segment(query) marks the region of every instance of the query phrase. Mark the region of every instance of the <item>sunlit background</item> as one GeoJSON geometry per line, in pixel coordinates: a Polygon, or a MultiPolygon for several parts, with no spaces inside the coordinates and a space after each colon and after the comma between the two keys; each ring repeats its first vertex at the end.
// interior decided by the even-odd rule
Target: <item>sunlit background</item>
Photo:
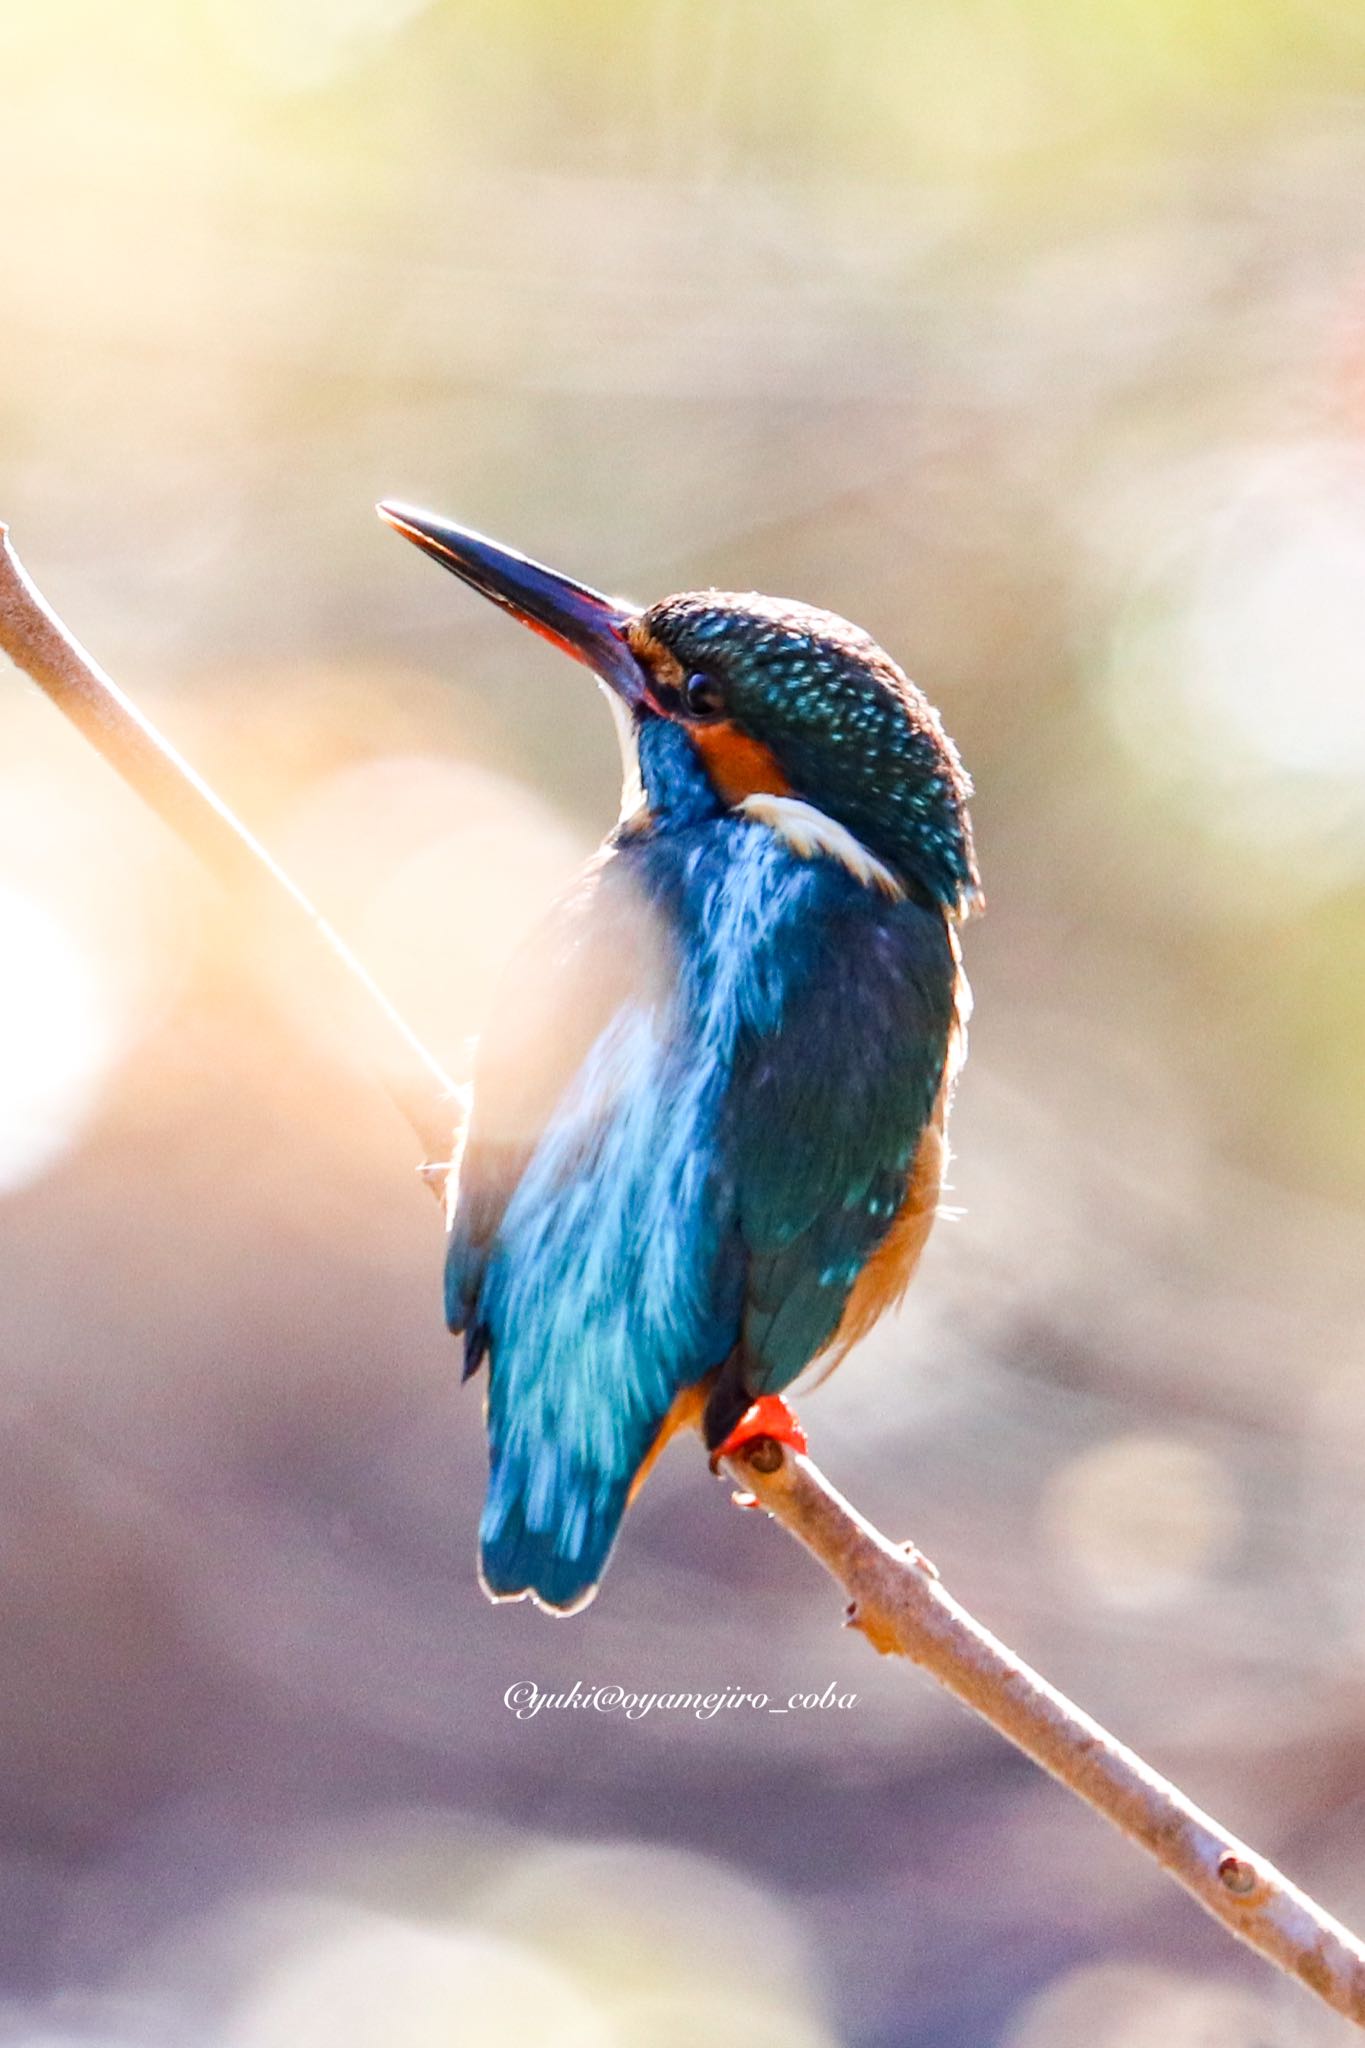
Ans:
{"type": "MultiPolygon", "coordinates": [[[[967,935],[978,1010],[956,1125],[958,1222],[940,1229],[907,1310],[804,1409],[821,1463],[891,1533],[917,1539],[984,1619],[1357,1927],[1365,1921],[1365,25],[1356,0],[839,0],[127,0],[0,0],[0,517],[72,626],[313,891],[450,1069],[463,1074],[497,966],[614,814],[616,748],[591,684],[380,528],[375,496],[419,500],[638,598],[714,581],[819,600],[868,624],[931,692],[973,766],[990,916],[967,935]]],[[[958,1709],[842,1631],[833,1590],[679,1445],[648,1486],[596,1608],[568,1625],[484,1605],[471,1566],[483,1457],[477,1393],[459,1394],[438,1311],[439,1221],[400,1123],[283,922],[236,913],[23,678],[0,673],[0,2040],[17,2048],[485,2048],[1321,2048],[1348,2031],[1238,1948],[1131,1851],[958,1709]],[[845,1714],[511,1718],[501,1695],[520,1681],[858,1691],[845,1714]]]]}

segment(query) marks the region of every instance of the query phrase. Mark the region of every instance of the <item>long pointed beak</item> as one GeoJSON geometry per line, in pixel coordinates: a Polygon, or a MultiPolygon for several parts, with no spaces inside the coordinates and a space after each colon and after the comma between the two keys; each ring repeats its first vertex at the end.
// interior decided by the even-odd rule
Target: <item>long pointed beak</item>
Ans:
{"type": "Polygon", "coordinates": [[[637,613],[632,609],[465,528],[443,521],[422,510],[385,500],[375,508],[384,521],[475,590],[594,671],[626,704],[637,705],[645,699],[646,678],[627,641],[627,630],[637,613]]]}

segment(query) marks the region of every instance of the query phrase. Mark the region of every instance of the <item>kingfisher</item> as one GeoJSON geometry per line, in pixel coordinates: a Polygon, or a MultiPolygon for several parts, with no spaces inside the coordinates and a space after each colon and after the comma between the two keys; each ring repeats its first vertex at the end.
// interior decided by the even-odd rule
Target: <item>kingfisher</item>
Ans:
{"type": "Polygon", "coordinates": [[[829,1371],[905,1293],[940,1205],[949,1103],[964,1056],[970,1002],[957,928],[980,898],[963,764],[934,707],[868,633],[822,608],[754,593],[687,591],[643,608],[605,596],[477,533],[400,503],[382,502],[380,517],[458,578],[595,673],[615,714],[626,776],[620,819],[575,884],[516,952],[495,993],[447,1180],[446,1321],[463,1342],[464,1378],[486,1369],[489,1479],[480,1527],[480,1578],[487,1595],[570,1614],[593,1598],[627,1508],[666,1441],[683,1426],[700,1427],[714,1466],[764,1436],[804,1451],[805,1436],[782,1395],[810,1365],[829,1371]]]}

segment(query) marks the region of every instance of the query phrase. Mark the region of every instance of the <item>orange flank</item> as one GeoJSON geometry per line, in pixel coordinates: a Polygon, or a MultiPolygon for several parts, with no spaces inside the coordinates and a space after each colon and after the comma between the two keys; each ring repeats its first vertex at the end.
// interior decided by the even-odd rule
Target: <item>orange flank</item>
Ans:
{"type": "MultiPolygon", "coordinates": [[[[935,1219],[949,1158],[945,1124],[955,1083],[966,1055],[966,1028],[972,1009],[971,991],[959,965],[955,996],[955,1014],[943,1076],[934,1107],[918,1148],[905,1198],[885,1238],[868,1260],[850,1292],[840,1324],[824,1356],[823,1370],[813,1385],[829,1374],[887,1311],[898,1304],[912,1279],[935,1219]]],[[[956,938],[950,927],[954,956],[958,957],[956,938]]]]}
{"type": "Polygon", "coordinates": [[[900,1302],[912,1278],[935,1220],[948,1156],[945,1134],[947,1087],[946,1081],[920,1142],[906,1196],[885,1238],[864,1266],[849,1295],[843,1315],[826,1357],[825,1372],[832,1371],[847,1352],[867,1334],[883,1314],[900,1302]]]}
{"type": "Polygon", "coordinates": [[[726,721],[711,725],[699,725],[691,728],[691,738],[703,758],[711,783],[724,803],[734,805],[751,795],[762,794],[783,796],[791,794],[791,787],[768,747],[740,731],[732,722],[726,721]]]}
{"type": "Polygon", "coordinates": [[[660,1454],[672,1437],[682,1429],[699,1425],[709,1389],[709,1379],[697,1385],[685,1388],[676,1396],[655,1438],[632,1479],[627,1503],[633,1503],[660,1454]]]}

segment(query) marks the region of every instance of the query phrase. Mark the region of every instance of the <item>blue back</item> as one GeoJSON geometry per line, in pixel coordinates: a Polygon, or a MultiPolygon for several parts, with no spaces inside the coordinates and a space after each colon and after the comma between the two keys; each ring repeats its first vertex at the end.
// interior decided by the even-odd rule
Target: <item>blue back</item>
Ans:
{"type": "Polygon", "coordinates": [[[755,1392],[785,1388],[834,1335],[854,1279],[893,1221],[940,1084],[952,1020],[955,964],[941,909],[879,896],[829,858],[799,859],[769,827],[721,809],[677,729],[660,726],[645,764],[653,821],[618,835],[513,966],[483,1040],[447,1262],[450,1326],[465,1330],[467,1371],[488,1358],[491,1475],[481,1530],[483,1576],[490,1591],[568,1609],[589,1597],[605,1564],[635,1474],[675,1397],[741,1349],[744,1383],[755,1392]]]}

